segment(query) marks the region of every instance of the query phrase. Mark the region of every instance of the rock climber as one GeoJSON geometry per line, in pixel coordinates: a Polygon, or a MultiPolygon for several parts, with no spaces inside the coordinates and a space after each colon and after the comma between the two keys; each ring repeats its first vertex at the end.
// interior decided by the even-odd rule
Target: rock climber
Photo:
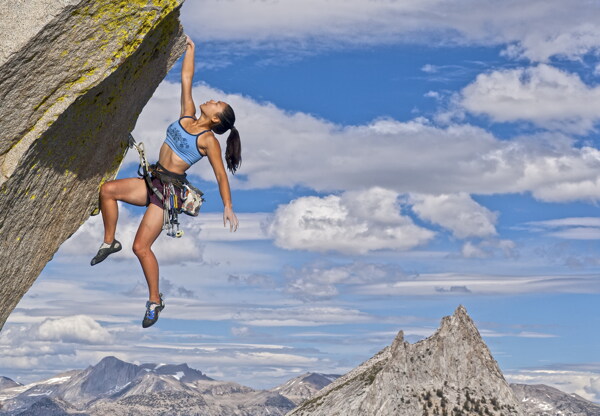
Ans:
{"type": "Polygon", "coordinates": [[[162,231],[164,215],[164,203],[150,187],[155,187],[162,194],[167,187],[165,182],[175,184],[175,198],[181,198],[181,183],[186,181],[185,171],[202,158],[207,157],[214,171],[224,206],[223,219],[224,227],[229,223],[230,231],[236,231],[239,223],[233,209],[229,182],[224,166],[220,143],[213,133],[220,134],[230,131],[226,143],[225,160],[229,171],[234,175],[241,162],[241,145],[239,133],[235,126],[235,114],[230,105],[224,102],[211,100],[199,105],[200,114],[197,118],[197,110],[192,96],[195,44],[188,36],[186,42],[186,49],[181,72],[181,111],[179,119],[168,126],[165,141],[160,149],[158,163],[154,164],[150,186],[143,178],[127,178],[105,182],[100,189],[100,208],[104,225],[104,242],[91,262],[92,266],[101,262],[111,254],[121,250],[121,243],[115,239],[118,211],[117,201],[122,201],[134,205],[147,207],[136,234],[133,245],[133,251],[139,260],[148,285],[149,295],[142,323],[144,329],[154,324],[165,306],[162,295],[159,291],[159,265],[151,247],[162,231]]]}

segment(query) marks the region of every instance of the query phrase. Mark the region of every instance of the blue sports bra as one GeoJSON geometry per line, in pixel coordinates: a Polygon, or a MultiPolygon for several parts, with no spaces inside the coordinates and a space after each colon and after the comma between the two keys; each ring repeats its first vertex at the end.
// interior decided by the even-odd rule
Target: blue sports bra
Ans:
{"type": "Polygon", "coordinates": [[[205,130],[197,134],[192,134],[186,131],[181,124],[181,119],[186,118],[194,118],[190,116],[183,116],[178,120],[169,125],[167,129],[165,143],[183,160],[188,164],[192,165],[201,159],[203,156],[199,151],[197,145],[197,137],[210,130],[205,130]]]}

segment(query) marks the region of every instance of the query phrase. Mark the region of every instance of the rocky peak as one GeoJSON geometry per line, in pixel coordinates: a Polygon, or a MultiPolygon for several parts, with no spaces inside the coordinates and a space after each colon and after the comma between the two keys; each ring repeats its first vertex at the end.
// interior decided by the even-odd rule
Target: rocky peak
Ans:
{"type": "Polygon", "coordinates": [[[184,383],[191,383],[200,380],[205,380],[209,381],[214,379],[207,376],[198,370],[190,368],[187,364],[182,364],[143,364],[139,367],[147,371],[151,371],[159,375],[171,376],[176,379],[184,383]]]}
{"type": "Polygon", "coordinates": [[[278,393],[287,398],[298,405],[311,397],[320,390],[338,378],[339,378],[339,375],[309,372],[294,378],[279,386],[272,389],[271,391],[278,393]]]}
{"type": "Polygon", "coordinates": [[[138,376],[143,370],[138,366],[120,360],[115,357],[110,356],[104,358],[96,365],[87,369],[82,375],[84,379],[81,385],[81,393],[88,394],[96,396],[114,390],[120,386],[126,385],[138,376]]]}
{"type": "Polygon", "coordinates": [[[290,414],[297,416],[342,414],[347,415],[369,415],[400,414],[408,416],[446,414],[451,416],[475,414],[514,416],[522,414],[518,402],[465,308],[460,305],[452,315],[442,319],[440,327],[431,337],[413,344],[405,341],[401,330],[390,347],[386,348],[372,358],[322,390],[311,399],[290,414]]]}
{"type": "Polygon", "coordinates": [[[21,384],[16,382],[13,380],[9,378],[0,376],[0,390],[21,386],[21,384]]]}

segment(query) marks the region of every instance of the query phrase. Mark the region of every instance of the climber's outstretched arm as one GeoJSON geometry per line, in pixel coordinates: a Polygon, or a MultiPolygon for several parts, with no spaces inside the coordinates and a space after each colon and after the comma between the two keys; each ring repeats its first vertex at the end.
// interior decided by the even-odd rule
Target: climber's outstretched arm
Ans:
{"type": "Polygon", "coordinates": [[[194,59],[195,45],[189,36],[186,36],[186,51],[182,66],[181,81],[182,90],[181,91],[181,112],[180,117],[185,116],[190,116],[195,117],[196,111],[195,104],[192,97],[192,87],[194,72],[194,59]]]}
{"type": "Polygon", "coordinates": [[[218,183],[220,194],[224,205],[223,222],[225,227],[228,221],[230,225],[230,231],[236,231],[238,227],[239,222],[233,210],[230,187],[227,175],[224,167],[220,144],[211,133],[212,139],[208,140],[206,152],[215,174],[215,177],[218,183]]]}

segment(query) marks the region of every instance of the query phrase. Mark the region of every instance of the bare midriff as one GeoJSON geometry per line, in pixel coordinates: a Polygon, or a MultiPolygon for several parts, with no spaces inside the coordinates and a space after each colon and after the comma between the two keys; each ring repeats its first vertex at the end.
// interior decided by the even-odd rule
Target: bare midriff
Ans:
{"type": "Polygon", "coordinates": [[[163,143],[160,149],[159,156],[159,163],[167,170],[174,173],[179,174],[184,174],[186,170],[191,166],[184,161],[165,143],[163,143]]]}

